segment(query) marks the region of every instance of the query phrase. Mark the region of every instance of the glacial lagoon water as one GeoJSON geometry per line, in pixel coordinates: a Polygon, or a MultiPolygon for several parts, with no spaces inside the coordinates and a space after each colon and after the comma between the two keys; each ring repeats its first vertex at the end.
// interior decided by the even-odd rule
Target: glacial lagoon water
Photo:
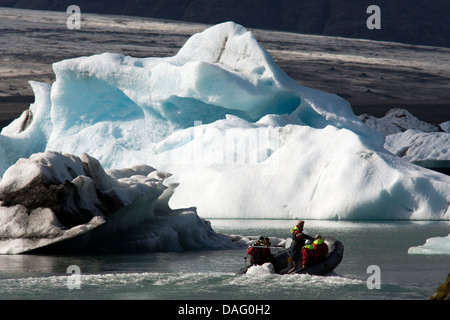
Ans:
{"type": "MultiPolygon", "coordinates": [[[[341,221],[307,220],[305,226],[305,232],[312,235],[318,233],[330,235],[342,241],[345,247],[344,260],[329,276],[293,275],[279,275],[259,273],[248,275],[236,275],[237,271],[244,266],[245,249],[185,252],[94,255],[0,255],[0,300],[51,300],[55,299],[72,300],[108,300],[112,299],[129,300],[246,300],[250,299],[269,300],[427,300],[445,279],[450,269],[450,255],[408,254],[408,248],[423,245],[429,237],[443,237],[449,235],[450,221],[341,221]],[[80,273],[71,273],[73,269],[80,273]]],[[[256,235],[285,238],[290,236],[289,229],[297,222],[293,220],[241,220],[211,219],[212,227],[218,232],[245,236],[256,235]]]]}

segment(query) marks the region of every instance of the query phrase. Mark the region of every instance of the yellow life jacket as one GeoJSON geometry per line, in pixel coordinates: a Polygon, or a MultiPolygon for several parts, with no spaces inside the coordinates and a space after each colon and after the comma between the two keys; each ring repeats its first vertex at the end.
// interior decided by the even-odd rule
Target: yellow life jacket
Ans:
{"type": "Polygon", "coordinates": [[[294,226],[294,227],[290,229],[290,231],[292,234],[297,230],[298,230],[300,229],[296,226],[294,226]]]}
{"type": "Polygon", "coordinates": [[[317,238],[319,239],[316,239],[313,243],[317,245],[319,245],[323,243],[324,242],[322,238],[317,238]]]}

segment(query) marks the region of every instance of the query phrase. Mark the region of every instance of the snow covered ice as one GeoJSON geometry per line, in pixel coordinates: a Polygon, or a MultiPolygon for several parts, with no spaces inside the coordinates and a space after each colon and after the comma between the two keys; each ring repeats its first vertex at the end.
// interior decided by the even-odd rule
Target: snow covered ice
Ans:
{"type": "Polygon", "coordinates": [[[30,82],[35,94],[35,100],[29,111],[2,130],[0,137],[0,171],[1,175],[20,158],[27,158],[37,152],[51,150],[79,156],[85,153],[96,159],[107,169],[127,168],[137,165],[147,165],[172,174],[164,183],[179,184],[169,203],[172,208],[196,207],[201,218],[231,218],[376,219],[450,220],[450,178],[410,163],[384,150],[385,137],[365,124],[355,116],[349,104],[338,96],[303,86],[295,82],[282,71],[249,31],[237,24],[230,22],[214,26],[191,37],[175,56],[164,58],[136,58],[109,53],[61,61],[53,64],[56,80],[51,86],[36,82],[30,82]]]}
{"type": "Polygon", "coordinates": [[[406,110],[397,108],[390,110],[383,118],[378,118],[368,115],[362,115],[358,117],[369,126],[378,131],[386,136],[385,148],[392,153],[409,161],[430,168],[450,168],[450,134],[446,128],[449,122],[444,122],[438,126],[445,132],[440,132],[437,126],[419,120],[406,110]]]}
{"type": "Polygon", "coordinates": [[[389,111],[384,117],[380,118],[365,114],[358,116],[363,121],[369,126],[374,129],[386,136],[392,135],[406,131],[410,129],[414,129],[423,132],[437,132],[439,131],[438,127],[428,123],[420,120],[413,115],[405,109],[398,108],[394,108],[389,111]]]}
{"type": "Polygon", "coordinates": [[[434,237],[427,239],[425,244],[420,246],[412,247],[408,249],[408,253],[411,254],[450,254],[450,234],[446,237],[434,237]]]}
{"type": "Polygon", "coordinates": [[[412,162],[423,162],[427,161],[432,166],[433,162],[437,164],[447,161],[450,164],[450,134],[446,132],[425,132],[418,130],[413,130],[411,129],[404,132],[391,135],[387,137],[385,146],[387,150],[412,162]]]}
{"type": "Polygon", "coordinates": [[[0,254],[12,254],[25,252],[51,245],[56,252],[91,252],[176,251],[191,249],[231,248],[232,244],[228,237],[215,233],[208,222],[198,217],[194,209],[171,210],[167,203],[173,190],[162,183],[170,175],[146,165],[135,166],[131,168],[104,171],[96,159],[84,154],[81,157],[50,151],[43,153],[35,153],[28,159],[21,159],[6,171],[0,183],[0,254]]]}
{"type": "Polygon", "coordinates": [[[445,132],[450,133],[450,121],[446,121],[446,122],[440,124],[440,128],[445,132]]]}

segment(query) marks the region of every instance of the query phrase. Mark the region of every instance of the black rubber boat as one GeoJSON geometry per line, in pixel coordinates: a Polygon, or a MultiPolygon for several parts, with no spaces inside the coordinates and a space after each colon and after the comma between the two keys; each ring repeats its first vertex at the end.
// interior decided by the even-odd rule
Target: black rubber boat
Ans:
{"type": "MultiPolygon", "coordinates": [[[[328,247],[329,251],[324,261],[308,267],[302,268],[293,264],[291,257],[292,257],[291,248],[285,248],[278,252],[273,254],[273,261],[270,263],[262,265],[268,268],[270,272],[280,274],[288,274],[295,273],[299,274],[322,275],[330,274],[341,262],[343,258],[344,248],[343,243],[329,236],[323,237],[323,238],[328,247]]],[[[248,269],[252,267],[251,265],[247,265],[239,270],[238,274],[243,274],[247,273],[248,269]]],[[[278,247],[271,247],[274,248],[281,249],[278,247]]]]}

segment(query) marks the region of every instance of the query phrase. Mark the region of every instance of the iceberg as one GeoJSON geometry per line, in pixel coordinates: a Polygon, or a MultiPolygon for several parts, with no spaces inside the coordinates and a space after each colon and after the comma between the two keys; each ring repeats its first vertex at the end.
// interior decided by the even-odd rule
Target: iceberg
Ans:
{"type": "Polygon", "coordinates": [[[442,131],[449,133],[450,133],[450,121],[446,121],[446,122],[440,124],[439,127],[440,127],[442,131]]]}
{"type": "Polygon", "coordinates": [[[450,133],[444,132],[426,132],[410,129],[403,132],[391,135],[386,138],[386,143],[385,148],[395,154],[412,162],[423,162],[427,161],[432,165],[434,161],[437,164],[447,162],[447,166],[450,166],[450,133]]]}
{"type": "Polygon", "coordinates": [[[450,234],[446,237],[434,237],[427,239],[425,244],[420,246],[412,247],[411,246],[408,250],[408,254],[450,254],[450,234]]]}
{"type": "Polygon", "coordinates": [[[390,110],[383,118],[378,118],[368,115],[362,115],[358,117],[372,128],[387,136],[384,148],[394,154],[416,164],[436,171],[445,173],[449,172],[450,164],[450,134],[445,129],[446,124],[442,123],[438,127],[434,125],[424,122],[418,119],[406,110],[397,108],[390,110]],[[440,128],[443,132],[439,131],[440,128]]]}
{"type": "Polygon", "coordinates": [[[408,111],[404,109],[399,108],[395,108],[387,112],[385,116],[381,118],[378,118],[370,115],[364,114],[358,117],[370,127],[378,131],[386,136],[392,135],[406,131],[410,129],[417,130],[423,132],[438,132],[439,128],[434,125],[420,120],[408,111]]]}
{"type": "Polygon", "coordinates": [[[170,175],[146,165],[142,165],[124,169],[116,169],[105,171],[97,160],[84,153],[81,157],[50,151],[43,153],[35,153],[29,159],[22,158],[6,171],[0,183],[0,254],[15,254],[27,252],[62,252],[66,253],[91,252],[169,251],[228,248],[232,246],[230,239],[213,231],[209,223],[198,216],[193,208],[187,209],[171,210],[167,203],[173,191],[174,186],[164,186],[163,181],[170,175]]]}
{"type": "Polygon", "coordinates": [[[339,96],[302,86],[287,76],[247,29],[231,21],[213,26],[191,37],[175,56],[162,58],[137,58],[110,53],[65,60],[52,64],[56,79],[52,86],[30,81],[36,99],[26,113],[2,130],[0,137],[0,174],[6,180],[7,170],[21,158],[28,158],[35,153],[51,150],[78,156],[88,154],[109,170],[147,165],[172,174],[164,182],[178,186],[168,205],[179,208],[196,207],[201,218],[336,219],[387,219],[450,220],[450,177],[411,164],[384,149],[385,136],[363,123],[353,112],[349,103],[339,96]]]}

